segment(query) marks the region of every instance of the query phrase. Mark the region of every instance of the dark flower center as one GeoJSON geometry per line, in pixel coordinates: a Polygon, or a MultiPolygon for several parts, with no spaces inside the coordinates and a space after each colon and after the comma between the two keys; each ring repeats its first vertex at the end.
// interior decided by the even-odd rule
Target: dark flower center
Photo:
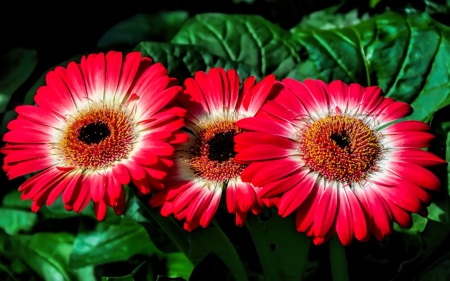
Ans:
{"type": "Polygon", "coordinates": [[[344,131],[341,133],[333,133],[330,137],[330,139],[334,141],[339,147],[343,149],[347,147],[350,147],[350,139],[346,132],[344,131]]]}
{"type": "Polygon", "coordinates": [[[95,121],[97,122],[90,123],[86,125],[85,125],[78,130],[78,140],[79,140],[89,145],[93,144],[97,144],[111,135],[111,132],[108,126],[108,124],[104,123],[101,121],[95,121]]]}
{"type": "Polygon", "coordinates": [[[235,130],[232,130],[224,132],[219,132],[206,142],[209,145],[208,158],[213,161],[217,161],[220,163],[234,157],[236,154],[234,150],[234,140],[235,130]]]}

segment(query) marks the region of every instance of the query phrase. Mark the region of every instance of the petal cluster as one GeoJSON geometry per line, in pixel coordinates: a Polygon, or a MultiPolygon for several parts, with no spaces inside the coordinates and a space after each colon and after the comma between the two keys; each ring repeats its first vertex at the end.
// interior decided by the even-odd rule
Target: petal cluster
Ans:
{"type": "Polygon", "coordinates": [[[343,245],[349,245],[354,237],[360,241],[366,241],[372,233],[379,240],[392,233],[394,221],[403,227],[411,227],[411,213],[427,214],[426,208],[431,202],[431,192],[439,189],[440,181],[431,171],[434,166],[445,164],[443,160],[422,149],[428,147],[433,138],[428,125],[418,121],[395,121],[410,114],[411,108],[408,104],[384,97],[379,87],[363,87],[357,84],[348,85],[340,81],[333,81],[329,85],[317,80],[306,80],[302,83],[289,78],[282,81],[284,88],[273,100],[267,101],[256,116],[239,120],[236,124],[239,128],[252,131],[240,134],[235,137],[237,155],[235,160],[248,165],[241,175],[242,179],[262,188],[260,195],[264,198],[277,198],[278,214],[284,217],[296,212],[296,229],[313,238],[314,244],[321,244],[336,233],[343,245]]]}
{"type": "Polygon", "coordinates": [[[94,203],[96,216],[100,221],[105,217],[107,205],[111,206],[117,214],[123,214],[125,203],[125,192],[123,186],[133,182],[142,194],[149,194],[152,190],[164,188],[162,182],[173,162],[170,158],[175,151],[172,145],[187,141],[187,134],[179,130],[184,126],[185,109],[171,105],[183,88],[176,85],[176,81],[168,76],[166,68],[158,63],[153,64],[151,59],[144,57],[138,52],[129,53],[124,59],[122,53],[112,51],[105,54],[93,54],[82,58],[80,63],[71,62],[65,67],[58,67],[46,74],[46,85],[39,88],[35,97],[36,106],[25,105],[17,107],[18,118],[8,124],[8,131],[3,138],[7,145],[0,151],[6,155],[3,168],[10,179],[31,173],[37,173],[19,187],[23,199],[32,199],[32,210],[37,211],[45,202],[50,206],[61,194],[66,209],[81,212],[92,199],[94,203]]]}
{"type": "MultiPolygon", "coordinates": [[[[184,227],[188,232],[200,226],[205,227],[209,225],[219,205],[223,190],[226,189],[226,205],[229,213],[236,214],[236,224],[241,227],[244,223],[249,210],[256,215],[261,211],[263,201],[258,194],[260,189],[249,183],[241,181],[240,175],[245,166],[234,161],[234,144],[233,137],[242,133],[235,125],[236,121],[246,117],[254,116],[268,97],[275,94],[277,87],[274,76],[270,75],[257,84],[254,76],[246,79],[241,89],[239,77],[235,70],[226,71],[221,68],[213,68],[207,73],[200,71],[195,74],[194,78],[186,79],[184,92],[178,99],[179,103],[187,110],[186,119],[186,126],[190,133],[190,142],[177,146],[174,159],[175,164],[167,179],[167,188],[155,194],[150,201],[152,206],[162,206],[161,214],[165,216],[172,214],[179,220],[185,220],[184,227]]],[[[264,200],[267,205],[271,205],[271,200],[264,200]]]]}

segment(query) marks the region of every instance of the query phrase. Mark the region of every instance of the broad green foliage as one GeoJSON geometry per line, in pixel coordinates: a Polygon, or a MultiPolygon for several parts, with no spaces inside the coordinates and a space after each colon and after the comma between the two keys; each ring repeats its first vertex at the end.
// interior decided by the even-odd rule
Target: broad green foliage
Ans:
{"type": "Polygon", "coordinates": [[[133,50],[139,51],[144,55],[152,58],[156,62],[161,63],[168,68],[169,75],[176,77],[181,84],[187,77],[193,77],[196,71],[206,71],[213,67],[224,67],[226,70],[232,68],[237,70],[241,79],[244,79],[251,75],[257,75],[257,73],[251,66],[226,59],[213,55],[205,49],[201,47],[165,43],[147,42],[142,42],[133,50]]]}
{"type": "Polygon", "coordinates": [[[101,223],[97,225],[94,231],[80,231],[75,239],[73,252],[70,258],[70,263],[73,268],[78,268],[90,265],[96,265],[110,262],[126,260],[131,257],[138,254],[143,254],[149,256],[161,254],[149,239],[145,230],[141,225],[131,222],[123,221],[119,224],[113,224],[101,223]]]}
{"type": "Polygon", "coordinates": [[[325,30],[296,28],[290,33],[258,16],[243,16],[219,14],[204,14],[196,16],[187,21],[171,41],[173,43],[205,47],[211,53],[228,60],[245,63],[255,68],[262,77],[273,72],[279,80],[287,76],[302,80],[309,78],[318,79],[328,82],[338,79],[348,83],[355,82],[365,85],[378,85],[385,91],[386,95],[412,104],[416,112],[409,118],[426,121],[430,121],[433,113],[450,103],[450,93],[448,67],[450,48],[450,29],[436,22],[425,14],[414,14],[406,17],[391,11],[355,25],[340,29],[325,30]]]}
{"type": "Polygon", "coordinates": [[[259,75],[263,76],[273,73],[280,77],[285,77],[288,73],[287,71],[292,68],[299,59],[296,44],[292,39],[290,33],[271,23],[259,16],[232,15],[218,14],[202,14],[189,19],[171,41],[171,43],[192,45],[205,47],[211,53],[229,60],[247,64],[256,68],[259,75]]]}

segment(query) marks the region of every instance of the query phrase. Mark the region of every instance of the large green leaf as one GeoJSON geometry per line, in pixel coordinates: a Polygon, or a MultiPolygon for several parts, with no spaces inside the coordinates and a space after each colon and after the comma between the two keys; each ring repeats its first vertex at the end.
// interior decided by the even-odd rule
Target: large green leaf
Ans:
{"type": "Polygon", "coordinates": [[[140,51],[143,55],[151,57],[154,61],[159,62],[166,66],[170,75],[176,77],[181,84],[187,77],[193,77],[195,72],[201,70],[206,71],[212,67],[223,67],[227,69],[231,68],[236,69],[239,74],[241,79],[244,79],[251,75],[257,75],[256,70],[248,65],[219,57],[212,54],[202,47],[164,43],[148,42],[143,42],[136,46],[135,51],[140,51]]]}
{"type": "Polygon", "coordinates": [[[72,251],[74,238],[72,234],[64,233],[38,233],[33,235],[17,235],[11,238],[14,254],[18,256],[30,267],[44,279],[47,280],[57,281],[64,280],[68,281],[72,280],[70,270],[68,266],[69,256],[72,251]]]}
{"type": "Polygon", "coordinates": [[[135,255],[140,254],[150,256],[155,255],[161,255],[161,253],[150,240],[144,228],[140,225],[129,221],[123,220],[120,224],[98,223],[94,230],[83,230],[79,232],[75,239],[74,245],[74,249],[70,257],[70,265],[74,268],[78,268],[90,265],[96,265],[119,261],[124,261],[135,255]]]}
{"type": "Polygon", "coordinates": [[[173,43],[200,46],[204,47],[213,54],[228,60],[247,64],[257,69],[259,75],[264,76],[268,74],[273,73],[279,77],[285,77],[298,61],[297,46],[291,38],[291,34],[287,31],[259,16],[243,15],[211,14],[200,14],[188,20],[171,41],[173,43]]]}
{"type": "Polygon", "coordinates": [[[18,48],[14,48],[3,57],[0,57],[0,113],[4,112],[9,101],[12,95],[22,83],[26,81],[34,69],[37,64],[37,52],[33,50],[18,48]]]}
{"type": "Polygon", "coordinates": [[[31,201],[25,201],[21,200],[20,196],[21,196],[20,192],[12,191],[6,195],[3,199],[2,205],[0,208],[0,228],[4,229],[7,234],[12,235],[16,234],[20,231],[30,231],[37,221],[37,215],[30,211],[31,201]]]}

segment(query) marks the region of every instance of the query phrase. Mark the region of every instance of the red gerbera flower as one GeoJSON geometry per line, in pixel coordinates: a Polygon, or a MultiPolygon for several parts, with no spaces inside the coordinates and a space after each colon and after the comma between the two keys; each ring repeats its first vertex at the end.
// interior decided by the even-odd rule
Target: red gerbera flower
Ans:
{"type": "Polygon", "coordinates": [[[60,194],[67,210],[82,211],[92,198],[96,215],[100,221],[105,217],[106,205],[112,206],[117,214],[123,214],[125,202],[124,186],[132,180],[142,194],[151,192],[151,186],[157,189],[163,188],[161,181],[166,174],[166,170],[174,163],[168,158],[175,152],[171,144],[187,141],[187,134],[178,130],[185,125],[183,120],[186,110],[176,107],[166,107],[183,88],[174,85],[176,81],[167,76],[167,71],[160,63],[152,64],[150,59],[141,57],[140,53],[134,52],[127,55],[124,61],[121,52],[110,52],[105,55],[101,53],[83,57],[80,64],[71,61],[66,68],[58,67],[46,75],[46,86],[39,88],[35,97],[37,106],[19,106],[16,110],[20,116],[8,124],[9,132],[5,134],[3,140],[8,143],[1,151],[6,155],[3,168],[10,179],[34,172],[41,171],[26,181],[19,189],[22,193],[22,199],[32,199],[32,211],[37,211],[45,201],[50,206],[60,194]]]}
{"type": "Polygon", "coordinates": [[[244,83],[243,88],[239,91],[239,77],[235,70],[226,71],[221,68],[212,68],[208,74],[201,72],[196,73],[194,79],[190,78],[186,79],[184,94],[180,96],[179,100],[183,107],[187,109],[186,126],[190,131],[190,141],[176,149],[176,159],[174,167],[167,177],[166,189],[157,193],[150,201],[151,206],[163,206],[161,213],[164,217],[174,213],[177,219],[186,219],[184,226],[186,230],[191,231],[200,225],[204,227],[209,225],[219,205],[223,189],[226,189],[226,204],[229,212],[236,215],[236,224],[240,226],[244,224],[248,210],[256,214],[260,212],[262,203],[258,195],[259,189],[250,184],[241,181],[240,175],[245,166],[234,161],[234,136],[242,131],[235,126],[235,122],[245,117],[254,116],[269,94],[276,79],[272,74],[255,85],[255,77],[248,78],[244,83]]]}
{"type": "Polygon", "coordinates": [[[426,208],[432,199],[428,190],[437,190],[440,185],[438,178],[426,168],[446,163],[438,157],[419,148],[428,147],[433,135],[429,133],[430,127],[423,122],[415,121],[392,122],[410,114],[412,110],[408,104],[383,97],[380,87],[363,87],[357,84],[347,85],[340,81],[334,81],[328,85],[318,80],[307,80],[303,83],[286,78],[283,82],[286,88],[272,101],[268,101],[257,116],[238,121],[236,125],[241,128],[256,131],[243,133],[235,137],[237,153],[236,160],[245,163],[251,163],[242,174],[242,179],[262,188],[260,195],[264,197],[279,197],[278,213],[285,217],[296,211],[296,229],[312,237],[315,244],[323,243],[336,233],[343,245],[349,245],[353,237],[361,241],[367,240],[372,232],[379,241],[393,231],[393,220],[403,227],[411,227],[411,212],[426,214],[426,208]]]}

